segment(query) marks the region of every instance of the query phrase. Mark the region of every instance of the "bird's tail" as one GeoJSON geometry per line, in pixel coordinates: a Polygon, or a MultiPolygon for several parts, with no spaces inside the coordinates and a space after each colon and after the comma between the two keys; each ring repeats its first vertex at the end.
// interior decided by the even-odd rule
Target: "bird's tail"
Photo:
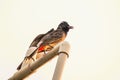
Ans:
{"type": "Polygon", "coordinates": [[[17,70],[20,70],[22,65],[23,61],[22,61],[17,68],[17,70]]]}
{"type": "Polygon", "coordinates": [[[44,53],[44,52],[37,53],[36,51],[36,55],[34,55],[31,57],[25,57],[23,61],[21,63],[17,68],[17,70],[19,70],[26,66],[28,66],[32,63],[38,59],[42,58],[45,54],[44,53]]]}
{"type": "Polygon", "coordinates": [[[32,58],[26,57],[17,68],[17,70],[19,70],[23,68],[24,67],[28,66],[35,61],[34,58],[32,58]]]}

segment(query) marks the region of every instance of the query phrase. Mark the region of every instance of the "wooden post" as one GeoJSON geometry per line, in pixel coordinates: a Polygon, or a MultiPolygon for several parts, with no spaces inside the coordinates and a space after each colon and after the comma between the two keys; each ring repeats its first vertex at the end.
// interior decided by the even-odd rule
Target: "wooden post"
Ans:
{"type": "Polygon", "coordinates": [[[53,77],[53,79],[51,80],[61,80],[61,78],[63,70],[66,60],[69,55],[68,52],[69,54],[70,44],[69,46],[68,42],[64,42],[64,43],[60,45],[59,51],[59,55],[56,66],[55,71],[53,77]]]}

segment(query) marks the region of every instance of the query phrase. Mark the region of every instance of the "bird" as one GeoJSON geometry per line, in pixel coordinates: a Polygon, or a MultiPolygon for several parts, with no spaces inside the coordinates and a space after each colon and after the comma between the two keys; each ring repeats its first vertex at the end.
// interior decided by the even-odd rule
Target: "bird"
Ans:
{"type": "Polygon", "coordinates": [[[53,28],[47,32],[48,33],[38,35],[33,41],[30,46],[27,52],[29,52],[25,54],[27,54],[24,60],[18,67],[17,70],[20,70],[21,69],[23,64],[24,64],[24,62],[27,61],[26,59],[30,60],[29,61],[29,63],[25,63],[25,66],[26,65],[30,64],[36,60],[37,59],[41,58],[41,56],[42,54],[42,58],[46,53],[46,52],[52,50],[56,45],[65,40],[66,37],[68,32],[69,32],[70,29],[73,29],[73,26],[70,26],[66,21],[62,21],[58,26],[56,30],[53,29],[55,28],[53,28]],[[40,57],[37,58],[37,56],[39,56],[40,54],[40,57]],[[30,62],[31,60],[32,62],[30,62]],[[30,50],[31,49],[33,50],[30,50]]]}

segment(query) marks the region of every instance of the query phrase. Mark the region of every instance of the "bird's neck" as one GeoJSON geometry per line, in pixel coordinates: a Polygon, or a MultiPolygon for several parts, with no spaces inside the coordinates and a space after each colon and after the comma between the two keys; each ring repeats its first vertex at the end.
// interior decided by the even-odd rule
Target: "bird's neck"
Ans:
{"type": "Polygon", "coordinates": [[[65,32],[66,36],[67,34],[69,30],[70,29],[65,28],[67,29],[61,29],[65,32]]]}

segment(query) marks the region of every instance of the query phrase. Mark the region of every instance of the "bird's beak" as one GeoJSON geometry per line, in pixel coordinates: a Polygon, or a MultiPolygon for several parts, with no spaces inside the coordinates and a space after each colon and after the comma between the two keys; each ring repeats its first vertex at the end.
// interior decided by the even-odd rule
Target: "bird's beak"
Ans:
{"type": "Polygon", "coordinates": [[[73,26],[69,26],[69,29],[73,29],[74,27],[73,26]]]}

